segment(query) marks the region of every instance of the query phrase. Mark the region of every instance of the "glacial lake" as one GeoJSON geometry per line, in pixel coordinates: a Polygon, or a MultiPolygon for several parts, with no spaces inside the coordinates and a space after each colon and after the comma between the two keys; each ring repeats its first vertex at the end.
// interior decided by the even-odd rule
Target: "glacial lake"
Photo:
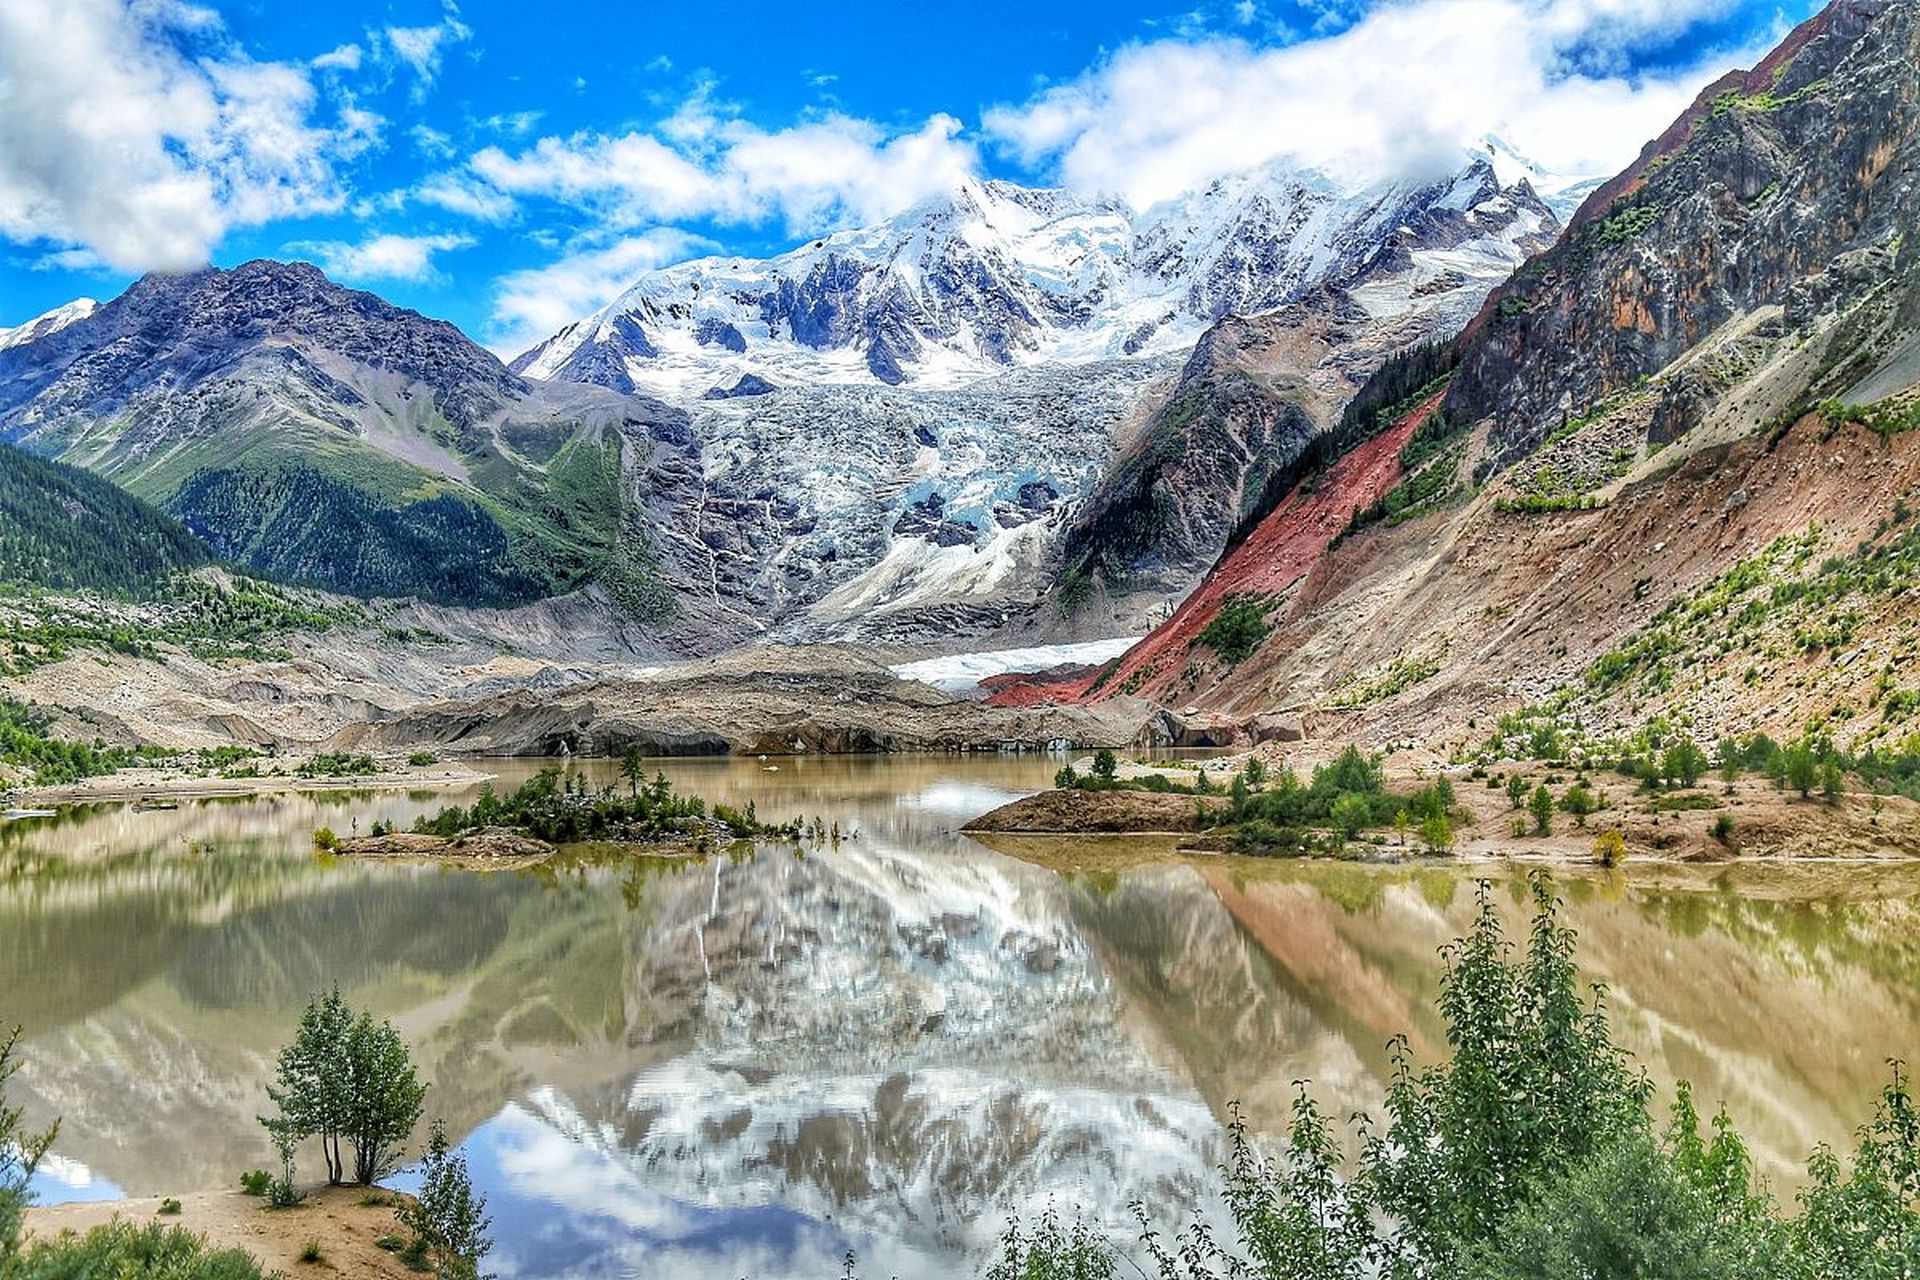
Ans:
{"type": "MultiPolygon", "coordinates": [[[[32,1121],[64,1120],[56,1155],[35,1184],[43,1202],[215,1189],[273,1160],[258,1122],[274,1057],[310,994],[337,983],[352,1002],[395,1020],[433,1084],[427,1107],[460,1136],[495,1219],[493,1270],[503,1277],[834,1277],[851,1249],[865,1277],[966,1275],[1013,1210],[1077,1209],[1130,1240],[1135,1199],[1168,1221],[1204,1199],[1232,1102],[1265,1134],[1284,1127],[1294,1081],[1305,1077],[1334,1111],[1378,1110],[1393,1035],[1429,1058],[1445,1045],[1433,1006],[1441,946],[1472,919],[1476,879],[1486,877],[1517,928],[1525,919],[1524,872],[1500,867],[1380,867],[1172,857],[1167,841],[995,839],[992,847],[956,833],[969,818],[1047,783],[1058,762],[1041,756],[659,761],[677,786],[775,818],[821,817],[839,838],[694,861],[574,859],[519,873],[357,863],[316,855],[310,833],[401,823],[472,793],[339,792],[183,803],[165,812],[99,805],[0,826],[0,1022],[23,1024],[24,1067],[12,1090],[32,1121]]],[[[1846,1144],[1886,1077],[1885,1059],[1920,1048],[1920,867],[1816,864],[1560,872],[1585,971],[1608,985],[1617,1032],[1663,1089],[1687,1077],[1707,1108],[1725,1102],[1778,1192],[1790,1195],[1816,1143],[1846,1144]]],[[[509,787],[539,762],[489,762],[509,787]]],[[[574,765],[611,781],[611,762],[574,765]]]]}

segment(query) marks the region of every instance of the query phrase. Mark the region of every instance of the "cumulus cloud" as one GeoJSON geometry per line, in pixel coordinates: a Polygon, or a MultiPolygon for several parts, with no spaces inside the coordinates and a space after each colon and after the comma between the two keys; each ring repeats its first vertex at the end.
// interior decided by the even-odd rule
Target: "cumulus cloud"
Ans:
{"type": "Polygon", "coordinates": [[[987,137],[1027,164],[1052,168],[1066,184],[1147,205],[1191,190],[1216,176],[1276,160],[1312,167],[1353,183],[1432,175],[1457,164],[1463,147],[1495,132],[1550,169],[1572,174],[1606,174],[1625,166],[1645,140],[1660,132],[1725,61],[1724,53],[1704,65],[1636,76],[1624,73],[1630,51],[1730,11],[1738,0],[1390,0],[1335,35],[1268,49],[1234,39],[1164,40],[1125,47],[1077,79],[1048,89],[1027,102],[991,109],[983,121],[987,137]]]}
{"type": "Polygon", "coordinates": [[[471,172],[503,195],[552,200],[590,211],[608,227],[622,230],[655,223],[699,219],[739,225],[777,219],[798,233],[877,219],[945,189],[978,170],[978,154],[954,117],[936,114],[916,130],[895,134],[870,121],[835,115],[771,131],[741,120],[683,112],[656,131],[547,137],[516,153],[490,146],[472,158],[471,172]]]}
{"type": "Polygon", "coordinates": [[[609,245],[580,248],[543,267],[510,273],[498,281],[489,332],[489,346],[504,358],[513,357],[577,319],[600,308],[624,290],[643,272],[719,249],[715,243],[675,228],[663,227],[617,240],[609,245]]]}
{"type": "Polygon", "coordinates": [[[355,110],[332,129],[315,124],[317,94],[305,67],[251,61],[238,50],[218,46],[218,16],[203,8],[161,0],[8,0],[0,5],[0,235],[25,243],[46,242],[56,254],[79,251],[119,270],[184,269],[202,264],[228,227],[339,208],[344,201],[333,159],[373,144],[379,118],[355,110]]]}
{"type": "Polygon", "coordinates": [[[341,280],[357,282],[380,281],[419,282],[435,278],[434,255],[469,247],[476,243],[473,237],[461,234],[411,236],[387,233],[374,235],[357,244],[335,241],[289,243],[287,250],[313,259],[330,275],[341,280]]]}

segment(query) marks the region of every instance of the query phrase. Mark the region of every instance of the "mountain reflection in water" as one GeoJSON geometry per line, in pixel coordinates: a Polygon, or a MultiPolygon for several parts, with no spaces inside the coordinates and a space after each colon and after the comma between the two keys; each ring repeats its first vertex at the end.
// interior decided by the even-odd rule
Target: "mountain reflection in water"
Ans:
{"type": "MultiPolygon", "coordinates": [[[[773,817],[822,817],[839,840],[695,862],[572,858],[520,874],[358,864],[314,855],[312,829],[363,830],[471,797],[368,792],[204,802],[146,814],[108,806],[0,828],[0,1020],[24,1022],[26,1065],[14,1089],[33,1122],[63,1116],[59,1168],[38,1183],[45,1200],[113,1190],[149,1195],[221,1186],[271,1157],[257,1122],[273,1057],[309,994],[330,985],[398,1024],[434,1084],[428,1106],[459,1134],[494,1210],[502,1276],[828,1276],[853,1248],[870,1274],[946,1274],[999,1233],[1007,1213],[1056,1201],[1131,1234],[1130,1200],[1173,1213],[1203,1200],[1231,1102],[1264,1134],[1284,1126],[1293,1080],[1307,1077],[1335,1113],[1379,1107],[1389,1036],[1406,1032],[1422,1056],[1445,1044],[1432,1008],[1440,946],[1471,919],[1474,871],[1170,858],[1163,842],[997,839],[993,849],[954,833],[973,814],[1046,784],[1055,760],[962,757],[661,763],[678,786],[773,817]]],[[[1561,884],[1590,974],[1610,985],[1619,1035],[1664,1086],[1684,1075],[1708,1104],[1725,1100],[1769,1174],[1786,1187],[1814,1143],[1845,1139],[1884,1078],[1883,1060],[1920,1042],[1920,869],[1829,865],[1570,873],[1561,884]]],[[[1526,915],[1521,881],[1500,871],[1496,894],[1516,926],[1526,915]]],[[[538,762],[501,762],[506,787],[538,762]]]]}

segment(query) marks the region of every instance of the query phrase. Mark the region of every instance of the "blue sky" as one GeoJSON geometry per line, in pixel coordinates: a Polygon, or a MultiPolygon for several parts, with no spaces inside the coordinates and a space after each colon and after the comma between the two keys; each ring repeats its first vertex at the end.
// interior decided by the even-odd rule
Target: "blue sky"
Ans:
{"type": "Polygon", "coordinates": [[[140,273],[265,256],[317,260],[336,277],[452,321],[498,350],[509,352],[602,303],[640,271],[704,252],[766,254],[822,231],[884,217],[973,175],[1059,183],[1148,206],[1226,172],[1272,161],[1314,167],[1352,184],[1431,175],[1458,165],[1464,146],[1491,131],[1560,172],[1613,172],[1717,71],[1753,59],[1815,6],[1807,0],[1207,0],[1192,9],[1130,0],[1075,5],[988,0],[956,5],[550,4],[490,0],[293,4],[278,0],[0,0],[0,325],[16,323],[80,294],[109,298],[140,273]]]}

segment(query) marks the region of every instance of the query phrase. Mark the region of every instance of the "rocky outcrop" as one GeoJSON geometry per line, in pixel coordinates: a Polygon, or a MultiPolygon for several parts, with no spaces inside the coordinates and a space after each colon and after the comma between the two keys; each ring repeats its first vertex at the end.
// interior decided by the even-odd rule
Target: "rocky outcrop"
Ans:
{"type": "Polygon", "coordinates": [[[1525,183],[1503,189],[1489,164],[1479,164],[1456,178],[1415,191],[1398,203],[1389,235],[1350,246],[1351,256],[1318,287],[1273,312],[1221,319],[1202,335],[1182,370],[1180,381],[1077,516],[1065,543],[1063,580],[1079,594],[1090,585],[1179,595],[1217,561],[1235,529],[1259,500],[1269,479],[1298,462],[1314,437],[1330,429],[1364,381],[1398,350],[1451,338],[1468,323],[1492,287],[1530,254],[1550,246],[1559,224],[1525,183]]]}
{"type": "MultiPolygon", "coordinates": [[[[1920,250],[1909,234],[1920,217],[1920,15],[1899,0],[1836,0],[1752,71],[1733,73],[1714,83],[1636,165],[1588,199],[1562,243],[1531,261],[1487,303],[1448,399],[1447,412],[1462,420],[1492,420],[1492,464],[1511,464],[1561,427],[1672,364],[1730,322],[1769,306],[1783,309],[1777,325],[1803,338],[1817,333],[1822,321],[1880,289],[1912,294],[1920,250]]],[[[1842,393],[1876,361],[1875,343],[1853,333],[1824,365],[1811,365],[1782,412],[1802,398],[1842,393]]],[[[1686,389],[1674,386],[1660,422],[1666,439],[1700,417],[1686,389]]]]}

